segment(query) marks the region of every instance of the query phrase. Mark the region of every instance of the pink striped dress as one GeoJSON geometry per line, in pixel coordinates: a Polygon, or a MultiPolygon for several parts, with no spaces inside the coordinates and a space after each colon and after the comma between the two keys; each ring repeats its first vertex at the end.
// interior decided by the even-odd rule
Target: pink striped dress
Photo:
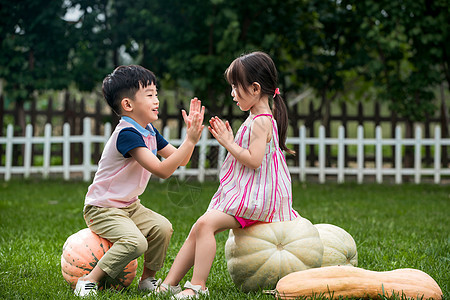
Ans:
{"type": "Polygon", "coordinates": [[[241,126],[235,136],[235,142],[243,148],[248,149],[250,141],[251,130],[254,120],[258,117],[266,116],[272,118],[272,138],[270,142],[266,144],[266,151],[261,166],[255,170],[248,168],[228,153],[220,171],[220,184],[218,189],[211,201],[208,210],[219,210],[231,215],[251,220],[256,220],[266,222],[288,221],[296,218],[300,215],[292,208],[292,198],[291,179],[284,155],[279,147],[277,125],[271,114],[266,114],[254,115],[250,114],[246,120],[241,126]]]}

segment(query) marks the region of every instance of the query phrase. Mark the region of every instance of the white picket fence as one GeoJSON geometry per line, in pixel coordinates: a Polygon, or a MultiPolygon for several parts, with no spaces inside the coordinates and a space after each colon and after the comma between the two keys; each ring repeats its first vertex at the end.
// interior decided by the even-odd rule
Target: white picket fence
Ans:
{"type": "MultiPolygon", "coordinates": [[[[415,184],[423,181],[423,177],[433,178],[434,184],[442,183],[443,176],[449,178],[450,168],[441,167],[441,152],[443,146],[450,146],[450,139],[441,138],[440,127],[435,127],[433,138],[423,138],[421,127],[415,127],[415,137],[411,139],[402,138],[402,129],[397,126],[395,137],[387,139],[382,137],[382,130],[380,126],[376,128],[375,138],[364,138],[364,127],[358,126],[356,138],[346,138],[344,127],[338,128],[338,138],[325,137],[325,127],[319,127],[319,137],[306,137],[306,127],[300,127],[300,133],[298,137],[288,137],[287,143],[293,145],[299,145],[298,162],[298,167],[293,166],[289,167],[293,179],[304,181],[308,175],[317,176],[319,183],[326,183],[327,176],[336,178],[337,182],[342,183],[349,177],[356,178],[358,183],[362,183],[368,176],[375,179],[378,183],[383,183],[383,177],[388,176],[395,178],[395,183],[402,183],[404,176],[413,176],[415,184]],[[344,156],[345,146],[355,145],[357,149],[356,165],[345,167],[344,156]],[[337,164],[332,167],[326,167],[325,160],[325,150],[327,145],[337,146],[337,164]],[[431,146],[434,153],[434,164],[432,168],[424,168],[422,162],[423,146],[431,146]],[[405,145],[414,147],[414,168],[406,168],[402,166],[405,145]],[[306,149],[310,145],[316,145],[318,153],[318,163],[312,167],[307,165],[306,149]],[[383,163],[383,150],[386,146],[395,148],[395,167],[383,163]],[[371,164],[365,164],[365,146],[375,147],[375,162],[371,164]]],[[[52,125],[46,124],[44,130],[44,136],[33,136],[33,129],[31,125],[26,126],[25,137],[13,135],[13,125],[8,125],[6,137],[0,137],[0,145],[5,145],[5,164],[0,166],[0,173],[6,182],[14,175],[21,175],[27,179],[32,174],[42,174],[43,178],[48,178],[50,174],[61,174],[65,180],[69,180],[72,173],[83,173],[83,180],[90,181],[98,166],[91,161],[93,143],[105,143],[111,134],[111,124],[105,124],[104,135],[92,135],[91,121],[86,117],[82,135],[70,135],[70,125],[64,124],[62,136],[52,136],[52,125]],[[83,147],[83,163],[76,165],[70,165],[71,143],[81,143],[83,147]],[[31,164],[32,144],[43,144],[43,165],[36,166],[31,164]],[[51,144],[62,144],[63,153],[62,164],[51,165],[51,144]],[[15,144],[24,145],[23,166],[12,166],[13,148],[15,144]]],[[[180,178],[193,177],[202,183],[207,175],[217,177],[219,170],[215,168],[206,168],[206,157],[210,146],[220,146],[217,159],[219,167],[226,156],[226,150],[205,130],[197,146],[199,150],[199,159],[198,168],[179,167],[174,175],[180,178]]],[[[175,146],[180,146],[186,131],[182,131],[182,138],[168,140],[175,146]]],[[[170,130],[167,126],[163,131],[163,136],[170,137],[170,130]]]]}

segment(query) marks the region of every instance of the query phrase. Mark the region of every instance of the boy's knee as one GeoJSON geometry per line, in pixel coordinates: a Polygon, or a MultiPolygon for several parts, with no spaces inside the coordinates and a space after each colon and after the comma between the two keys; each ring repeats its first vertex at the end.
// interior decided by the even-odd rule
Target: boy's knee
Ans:
{"type": "Polygon", "coordinates": [[[173,229],[172,225],[166,218],[162,218],[158,223],[156,227],[157,235],[161,237],[169,238],[170,239],[172,235],[173,231],[173,229]]]}
{"type": "Polygon", "coordinates": [[[171,238],[173,231],[172,225],[166,218],[162,217],[152,223],[147,234],[147,237],[148,243],[160,242],[167,243],[171,238]]]}
{"type": "Polygon", "coordinates": [[[148,247],[148,244],[146,238],[142,235],[137,235],[135,236],[129,236],[128,238],[130,239],[127,245],[129,249],[129,252],[135,254],[132,256],[138,257],[145,253],[148,247]]]}

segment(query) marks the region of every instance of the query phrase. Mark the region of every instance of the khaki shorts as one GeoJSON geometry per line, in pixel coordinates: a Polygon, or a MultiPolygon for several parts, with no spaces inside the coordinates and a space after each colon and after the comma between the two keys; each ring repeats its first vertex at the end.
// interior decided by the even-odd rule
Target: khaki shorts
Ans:
{"type": "Polygon", "coordinates": [[[163,216],[145,207],[138,200],[126,208],[105,208],[88,205],[84,209],[84,216],[86,223],[91,230],[100,236],[110,241],[113,245],[98,262],[99,267],[114,279],[121,272],[128,263],[144,254],[144,266],[153,271],[157,271],[162,268],[168,247],[173,231],[171,223],[163,216]]]}

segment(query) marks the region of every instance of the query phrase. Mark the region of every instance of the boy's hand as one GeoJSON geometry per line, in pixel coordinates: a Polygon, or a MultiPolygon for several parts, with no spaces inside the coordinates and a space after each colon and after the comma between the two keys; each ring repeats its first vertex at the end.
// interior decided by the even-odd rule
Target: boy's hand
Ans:
{"type": "Polygon", "coordinates": [[[204,114],[205,110],[205,107],[201,105],[201,101],[196,97],[192,98],[194,99],[191,99],[189,111],[189,116],[184,109],[183,111],[182,109],[182,115],[185,123],[187,127],[189,127],[193,120],[193,114],[197,112],[201,114],[202,120],[203,121],[204,114]]]}
{"type": "Polygon", "coordinates": [[[210,126],[208,128],[211,133],[221,145],[228,149],[227,146],[233,143],[234,143],[234,137],[232,129],[228,121],[224,122],[216,116],[216,117],[211,118],[210,122],[210,126]]]}
{"type": "Polygon", "coordinates": [[[201,112],[196,111],[191,114],[190,112],[190,118],[191,118],[187,124],[187,139],[196,144],[199,140],[204,127],[203,122],[204,110],[204,106],[201,112]]]}

